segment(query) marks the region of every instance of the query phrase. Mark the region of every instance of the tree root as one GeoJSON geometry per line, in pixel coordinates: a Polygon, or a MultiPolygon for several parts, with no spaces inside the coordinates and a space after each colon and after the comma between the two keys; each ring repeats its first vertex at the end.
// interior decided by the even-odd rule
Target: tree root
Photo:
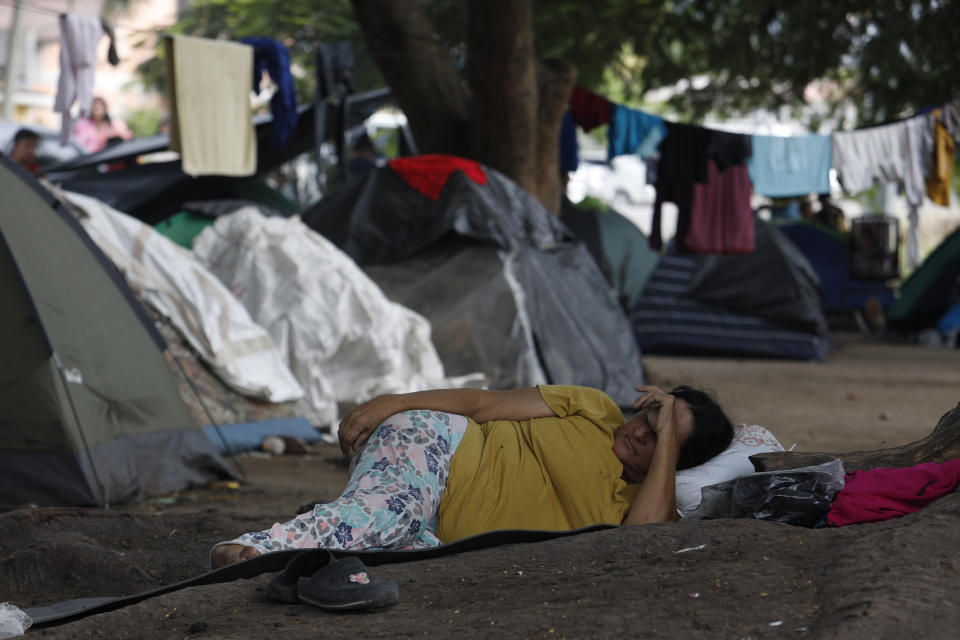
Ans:
{"type": "Polygon", "coordinates": [[[831,453],[827,452],[778,452],[758,454],[750,457],[756,471],[770,471],[796,468],[819,464],[836,459],[840,459],[846,470],[864,470],[883,467],[890,468],[908,467],[925,462],[943,462],[954,459],[960,458],[960,403],[955,408],[943,415],[932,432],[924,438],[909,444],[893,448],[864,451],[831,453]]]}

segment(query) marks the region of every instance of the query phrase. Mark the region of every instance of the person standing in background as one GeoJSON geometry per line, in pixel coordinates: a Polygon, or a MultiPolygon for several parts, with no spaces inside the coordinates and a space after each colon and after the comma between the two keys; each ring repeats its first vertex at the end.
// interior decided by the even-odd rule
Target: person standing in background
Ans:
{"type": "Polygon", "coordinates": [[[846,221],[842,209],[833,203],[829,194],[819,194],[819,200],[821,207],[819,211],[815,214],[815,221],[840,233],[846,233],[846,221]]]}
{"type": "Polygon", "coordinates": [[[126,124],[120,118],[112,118],[109,114],[106,102],[102,97],[94,97],[92,104],[90,116],[78,119],[75,125],[74,132],[78,142],[88,153],[94,153],[105,148],[109,139],[118,138],[125,140],[132,138],[132,134],[126,124]]]}

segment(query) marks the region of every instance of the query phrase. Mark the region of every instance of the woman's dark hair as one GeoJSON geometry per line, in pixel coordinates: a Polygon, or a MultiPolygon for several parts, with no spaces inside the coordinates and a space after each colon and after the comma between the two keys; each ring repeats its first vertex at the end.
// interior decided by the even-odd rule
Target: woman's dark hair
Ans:
{"type": "MultiPolygon", "coordinates": [[[[103,97],[95,96],[91,102],[99,102],[103,105],[104,113],[104,121],[110,124],[111,120],[109,113],[108,105],[103,97]]],[[[92,116],[92,106],[91,108],[91,118],[92,116]]]]}
{"type": "Polygon", "coordinates": [[[733,425],[710,393],[683,385],[673,389],[670,394],[686,402],[693,414],[693,431],[681,449],[677,465],[678,470],[690,468],[701,464],[722,452],[728,447],[733,437],[733,425]]]}

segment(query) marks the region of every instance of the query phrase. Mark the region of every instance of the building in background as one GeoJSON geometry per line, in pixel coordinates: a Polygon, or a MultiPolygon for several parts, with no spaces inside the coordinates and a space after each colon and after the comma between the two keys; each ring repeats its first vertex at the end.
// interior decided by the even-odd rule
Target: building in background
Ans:
{"type": "MultiPolygon", "coordinates": [[[[138,65],[155,56],[157,40],[164,29],[176,23],[183,0],[130,0],[125,7],[118,9],[112,20],[117,38],[116,44],[121,64],[114,67],[107,62],[108,39],[104,37],[101,42],[95,79],[95,95],[102,96],[109,106],[111,114],[127,119],[134,113],[144,110],[166,111],[165,98],[156,92],[145,90],[134,73],[138,65]]],[[[19,73],[11,119],[19,123],[56,129],[60,127],[60,115],[52,111],[59,74],[60,34],[58,14],[69,12],[84,15],[101,16],[105,0],[21,0],[23,7],[19,29],[19,73]]],[[[0,3],[0,84],[5,74],[11,25],[14,20],[15,9],[11,2],[0,3]]],[[[6,89],[0,85],[0,100],[5,97],[6,89]]]]}

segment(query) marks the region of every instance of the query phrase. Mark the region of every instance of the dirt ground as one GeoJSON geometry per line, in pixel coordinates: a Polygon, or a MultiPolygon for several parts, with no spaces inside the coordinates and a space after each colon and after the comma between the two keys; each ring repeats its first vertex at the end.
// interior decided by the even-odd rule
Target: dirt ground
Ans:
{"type": "MultiPolygon", "coordinates": [[[[31,630],[27,636],[58,638],[339,638],[364,637],[673,638],[954,638],[960,621],[960,494],[951,494],[914,515],[882,523],[816,530],[753,520],[692,521],[608,530],[533,544],[510,545],[425,561],[375,567],[373,574],[399,583],[401,599],[397,606],[370,614],[330,614],[305,605],[279,605],[264,598],[267,576],[226,584],[189,588],[64,625],[31,630]]],[[[317,446],[312,455],[240,458],[249,482],[237,490],[200,489],[113,510],[37,509],[0,513],[0,599],[25,608],[72,598],[137,593],[203,572],[212,543],[289,518],[302,503],[333,499],[343,484],[347,470],[334,446],[317,446]]],[[[785,446],[804,451],[845,451],[893,446],[923,438],[960,400],[960,353],[910,345],[876,344],[854,334],[840,334],[829,361],[816,363],[646,356],[645,362],[651,382],[664,386],[686,383],[714,389],[734,421],[761,424],[774,432],[785,446]]]]}

